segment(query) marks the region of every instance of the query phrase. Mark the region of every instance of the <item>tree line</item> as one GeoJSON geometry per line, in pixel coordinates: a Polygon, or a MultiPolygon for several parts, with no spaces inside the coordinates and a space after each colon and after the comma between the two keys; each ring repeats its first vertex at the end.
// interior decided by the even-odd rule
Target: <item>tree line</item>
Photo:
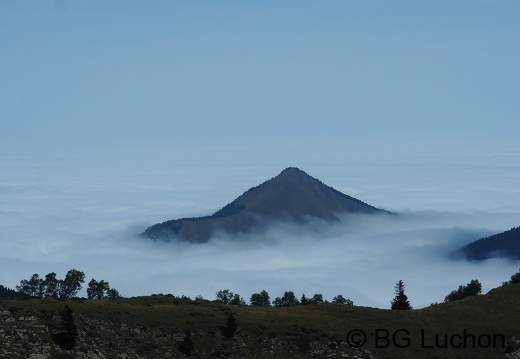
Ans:
{"type": "MultiPolygon", "coordinates": [[[[275,307],[288,307],[292,306],[313,304],[328,303],[328,301],[325,301],[322,294],[316,294],[311,298],[307,298],[304,293],[300,299],[298,299],[293,291],[286,291],[282,297],[276,297],[272,302],[269,293],[265,290],[260,291],[262,292],[252,294],[249,300],[249,305],[253,306],[266,307],[274,306],[275,307]]],[[[238,294],[234,293],[227,289],[216,291],[216,301],[224,304],[239,305],[247,305],[244,299],[238,294]]],[[[352,301],[343,297],[342,295],[336,295],[330,303],[350,306],[354,305],[352,301]]]]}
{"type": "MultiPolygon", "coordinates": [[[[25,279],[20,282],[16,289],[21,296],[30,297],[68,299],[74,298],[83,287],[85,280],[85,274],[81,271],[74,269],[70,269],[67,273],[64,279],[58,279],[55,272],[48,273],[43,279],[37,274],[33,274],[30,279],[25,279]]],[[[98,281],[93,278],[88,284],[87,293],[88,299],[117,298],[122,297],[117,290],[110,287],[109,283],[103,280],[98,281]]]]}
{"type": "MultiPolygon", "coordinates": [[[[289,307],[301,305],[328,303],[328,301],[324,300],[322,294],[315,294],[310,298],[306,297],[304,293],[299,300],[293,291],[285,291],[283,296],[277,297],[272,301],[267,291],[263,289],[261,292],[252,294],[249,300],[249,305],[253,306],[268,307],[272,306],[277,307],[289,307]]],[[[482,285],[478,280],[474,279],[465,285],[460,285],[459,288],[449,293],[444,299],[444,303],[449,303],[455,301],[461,300],[467,297],[481,295],[482,291],[482,285]]],[[[409,310],[413,309],[405,292],[406,287],[403,281],[399,279],[394,288],[394,297],[390,303],[391,310],[409,310]]],[[[238,294],[233,293],[228,289],[216,291],[216,301],[224,304],[239,305],[247,305],[244,299],[238,294]]],[[[345,298],[341,295],[336,295],[330,303],[342,305],[352,306],[355,304],[349,299],[345,298]]],[[[520,270],[512,275],[510,280],[501,284],[504,286],[516,283],[520,283],[520,270]]],[[[196,299],[203,299],[200,296],[196,299]]]]}
{"type": "MultiPolygon", "coordinates": [[[[37,274],[33,274],[29,280],[23,279],[16,288],[16,292],[0,285],[0,297],[13,297],[17,296],[68,299],[75,298],[85,281],[85,274],[81,271],[72,268],[67,273],[64,279],[58,279],[53,271],[42,278],[37,274]]],[[[328,303],[321,294],[315,294],[311,297],[307,297],[303,293],[299,300],[293,291],[285,291],[283,295],[271,301],[270,295],[265,289],[260,292],[252,294],[249,300],[249,305],[263,307],[288,307],[313,304],[328,303]]],[[[88,284],[87,291],[87,299],[122,298],[116,289],[110,287],[109,282],[92,278],[88,284]]],[[[480,295],[482,291],[482,284],[474,278],[466,285],[460,285],[458,289],[451,292],[445,297],[444,303],[448,303],[472,296],[480,295]]],[[[394,296],[390,306],[392,310],[408,310],[413,309],[405,292],[405,283],[399,279],[394,288],[394,296]]],[[[232,292],[228,289],[216,291],[216,301],[224,304],[239,305],[248,305],[240,295],[232,292]]],[[[339,305],[353,306],[354,302],[340,294],[334,297],[330,303],[339,305]]],[[[512,275],[510,280],[502,283],[504,286],[520,282],[520,270],[512,275]]],[[[197,300],[203,299],[202,296],[197,296],[197,300]]]]}

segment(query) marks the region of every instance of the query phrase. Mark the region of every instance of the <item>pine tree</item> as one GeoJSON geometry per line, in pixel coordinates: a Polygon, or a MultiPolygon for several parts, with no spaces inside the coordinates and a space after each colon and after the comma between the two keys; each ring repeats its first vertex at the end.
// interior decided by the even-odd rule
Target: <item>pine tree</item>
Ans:
{"type": "Polygon", "coordinates": [[[408,300],[408,298],[404,292],[405,290],[405,286],[404,281],[400,280],[396,283],[395,288],[395,296],[393,300],[391,302],[391,309],[394,310],[408,310],[412,309],[408,300]]]}
{"type": "Polygon", "coordinates": [[[301,298],[300,301],[300,305],[308,305],[309,303],[309,299],[306,297],[304,293],[303,293],[301,298]]]}

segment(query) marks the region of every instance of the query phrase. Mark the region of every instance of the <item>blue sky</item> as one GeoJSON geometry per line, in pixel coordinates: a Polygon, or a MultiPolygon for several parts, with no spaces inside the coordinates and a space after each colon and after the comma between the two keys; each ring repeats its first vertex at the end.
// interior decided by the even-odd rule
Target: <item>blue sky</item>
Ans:
{"type": "Polygon", "coordinates": [[[442,142],[445,146],[490,143],[500,146],[515,139],[519,129],[518,84],[520,80],[519,5],[513,1],[417,1],[373,2],[337,1],[240,2],[236,1],[210,2],[157,1],[152,4],[130,1],[78,2],[64,1],[4,1],[0,6],[0,36],[3,55],[0,59],[0,115],[3,129],[0,135],[3,148],[15,147],[66,150],[115,145],[123,147],[203,143],[252,145],[257,144],[293,143],[304,147],[332,143],[366,143],[383,152],[397,142],[414,147],[442,142]]]}
{"type": "Polygon", "coordinates": [[[0,283],[12,287],[35,272],[43,275],[55,270],[62,277],[70,267],[86,271],[87,278],[106,279],[126,295],[168,292],[209,297],[226,287],[245,296],[265,288],[275,297],[290,289],[308,295],[320,290],[328,300],[340,293],[359,304],[386,307],[391,299],[394,283],[403,278],[413,306],[420,307],[442,299],[450,291],[476,278],[482,280],[485,291],[500,284],[518,269],[518,262],[491,261],[482,265],[445,261],[444,255],[456,245],[519,225],[520,203],[520,89],[520,4],[516,1],[151,1],[7,1],[0,3],[0,283]],[[401,223],[379,223],[373,227],[323,229],[324,242],[316,242],[298,229],[282,225],[273,227],[270,239],[289,238],[279,247],[260,244],[252,249],[219,241],[207,247],[159,246],[134,238],[149,225],[172,218],[209,214],[289,166],[296,166],[339,190],[378,207],[408,214],[401,223]],[[399,268],[392,264],[403,255],[411,259],[399,268]],[[226,268],[228,262],[242,263],[243,267],[226,268]],[[250,265],[271,258],[256,269],[250,265]],[[337,272],[350,274],[338,279],[337,272]]]}

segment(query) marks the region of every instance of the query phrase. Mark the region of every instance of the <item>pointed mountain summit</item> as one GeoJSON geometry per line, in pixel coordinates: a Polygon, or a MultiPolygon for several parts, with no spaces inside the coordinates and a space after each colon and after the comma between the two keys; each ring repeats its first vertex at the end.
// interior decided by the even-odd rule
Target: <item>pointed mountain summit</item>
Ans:
{"type": "Polygon", "coordinates": [[[318,218],[330,222],[339,221],[338,214],[347,213],[380,214],[389,212],[381,210],[340,192],[316,179],[296,167],[288,167],[277,176],[247,191],[230,203],[210,216],[172,220],[150,226],[142,235],[152,239],[172,240],[177,239],[193,242],[207,242],[214,231],[224,231],[232,234],[249,232],[254,228],[265,228],[271,220],[283,221],[287,220],[302,223],[308,222],[311,218],[318,218]]]}

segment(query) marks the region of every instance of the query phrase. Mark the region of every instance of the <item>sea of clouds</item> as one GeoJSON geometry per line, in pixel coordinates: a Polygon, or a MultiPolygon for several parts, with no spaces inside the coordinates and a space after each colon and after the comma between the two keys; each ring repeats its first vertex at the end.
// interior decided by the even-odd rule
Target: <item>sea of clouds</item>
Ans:
{"type": "Polygon", "coordinates": [[[61,278],[71,268],[84,271],[88,279],[106,280],[125,297],[161,293],[214,299],[216,290],[229,289],[248,300],[251,294],[266,289],[273,299],[290,289],[298,296],[320,293],[328,300],[339,294],[354,301],[356,305],[388,308],[397,280],[403,280],[412,305],[417,309],[442,300],[449,292],[473,279],[481,281],[484,293],[499,285],[520,269],[520,262],[498,259],[481,262],[469,262],[449,257],[454,250],[474,240],[520,225],[519,169],[512,160],[517,158],[516,154],[503,153],[484,158],[469,153],[464,156],[439,158],[411,157],[399,160],[367,155],[362,158],[338,156],[327,162],[311,157],[299,161],[297,155],[280,157],[273,155],[252,161],[247,155],[221,156],[216,160],[208,161],[203,150],[196,154],[181,151],[176,153],[130,154],[90,153],[81,155],[51,154],[3,156],[0,177],[0,284],[13,288],[34,273],[45,274],[55,271],[61,278]],[[236,236],[219,233],[207,244],[167,243],[138,237],[149,225],[175,218],[210,214],[243,193],[247,189],[275,176],[287,166],[296,166],[341,191],[371,204],[398,213],[392,216],[345,216],[341,222],[333,224],[313,221],[305,225],[281,222],[271,223],[267,231],[236,236]]]}

